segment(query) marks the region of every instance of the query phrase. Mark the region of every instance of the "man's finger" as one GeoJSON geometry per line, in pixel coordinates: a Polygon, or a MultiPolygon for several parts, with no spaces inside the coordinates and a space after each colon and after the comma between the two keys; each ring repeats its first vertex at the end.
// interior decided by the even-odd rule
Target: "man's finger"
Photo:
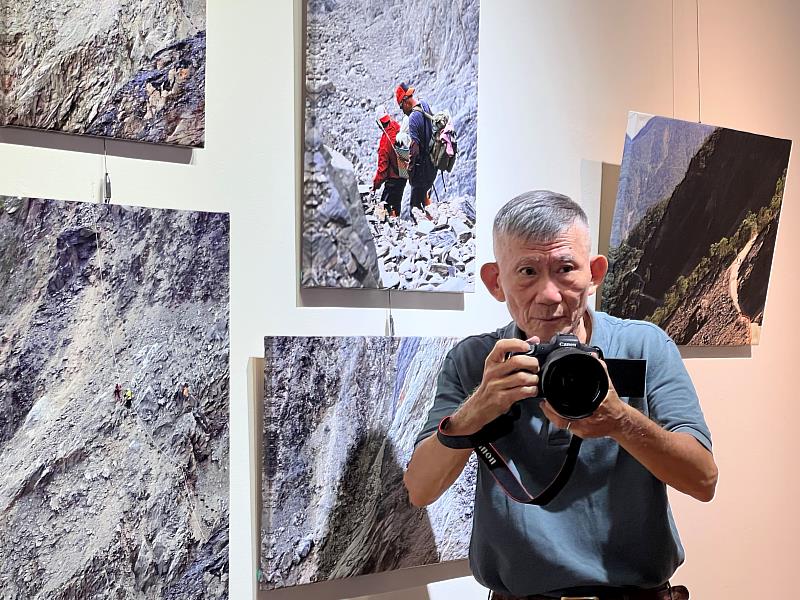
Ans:
{"type": "Polygon", "coordinates": [[[507,390],[527,386],[538,386],[539,382],[539,375],[525,371],[515,371],[497,381],[497,385],[502,389],[507,390]]]}
{"type": "Polygon", "coordinates": [[[523,340],[513,339],[502,339],[497,342],[492,350],[486,358],[486,362],[504,363],[506,359],[506,355],[510,352],[527,352],[530,348],[529,344],[523,340]]]}
{"type": "Polygon", "coordinates": [[[540,407],[547,417],[555,426],[559,428],[564,429],[570,421],[558,414],[546,400],[540,401],[540,407]]]}
{"type": "Polygon", "coordinates": [[[604,360],[603,360],[598,357],[596,357],[602,366],[605,372],[608,379],[609,385],[609,392],[612,390],[616,391],[612,380],[608,371],[608,369],[607,365],[604,360]]]}

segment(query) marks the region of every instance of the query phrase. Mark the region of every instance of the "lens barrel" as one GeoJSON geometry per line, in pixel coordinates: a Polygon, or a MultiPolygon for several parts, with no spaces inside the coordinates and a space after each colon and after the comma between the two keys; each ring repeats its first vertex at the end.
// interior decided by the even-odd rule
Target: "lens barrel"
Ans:
{"type": "Polygon", "coordinates": [[[578,419],[591,415],[608,393],[608,376],[598,360],[586,352],[573,348],[558,348],[550,353],[543,365],[540,374],[540,393],[561,416],[572,419],[578,419]]]}

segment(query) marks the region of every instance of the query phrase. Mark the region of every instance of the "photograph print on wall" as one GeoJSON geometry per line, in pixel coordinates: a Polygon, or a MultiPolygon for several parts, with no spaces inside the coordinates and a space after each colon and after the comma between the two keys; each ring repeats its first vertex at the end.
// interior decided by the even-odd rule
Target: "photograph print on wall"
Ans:
{"type": "Polygon", "coordinates": [[[426,422],[435,395],[437,375],[449,350],[459,341],[455,338],[387,337],[267,337],[265,341],[261,551],[261,588],[275,589],[467,558],[470,537],[476,468],[473,458],[457,481],[436,502],[421,510],[410,505],[402,473],[412,454],[414,443],[426,422]]]}
{"type": "Polygon", "coordinates": [[[0,596],[5,600],[51,599],[221,600],[228,599],[228,501],[229,395],[228,272],[229,225],[227,214],[0,196],[0,445],[0,596]]]}
{"type": "Polygon", "coordinates": [[[0,126],[12,126],[144,142],[196,147],[204,146],[205,112],[206,0],[76,0],[69,2],[54,0],[0,0],[0,126]]]}
{"type": "Polygon", "coordinates": [[[301,285],[307,288],[361,288],[456,292],[474,292],[475,264],[477,89],[479,0],[465,0],[455,4],[448,0],[306,0],[305,86],[301,285]]]}
{"type": "Polygon", "coordinates": [[[601,291],[603,310],[618,317],[650,320],[665,330],[679,345],[736,346],[758,344],[762,322],[792,141],[699,123],[630,112],[612,226],[609,255],[610,269],[601,291]]]}

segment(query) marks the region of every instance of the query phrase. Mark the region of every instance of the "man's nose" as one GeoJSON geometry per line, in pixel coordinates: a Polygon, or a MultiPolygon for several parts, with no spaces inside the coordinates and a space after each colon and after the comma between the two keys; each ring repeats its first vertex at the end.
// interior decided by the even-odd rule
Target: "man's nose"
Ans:
{"type": "Polygon", "coordinates": [[[536,292],[535,300],[541,304],[557,304],[561,302],[562,298],[560,289],[552,279],[548,278],[541,281],[536,292]]]}

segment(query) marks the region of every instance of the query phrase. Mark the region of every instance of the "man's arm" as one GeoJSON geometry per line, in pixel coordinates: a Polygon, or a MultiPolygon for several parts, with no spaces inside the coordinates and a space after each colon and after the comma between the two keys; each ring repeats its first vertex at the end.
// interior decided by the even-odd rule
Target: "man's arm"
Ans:
{"type": "Polygon", "coordinates": [[[618,432],[613,438],[657,478],[668,485],[701,501],[708,502],[714,497],[718,476],[718,470],[711,452],[701,445],[699,441],[688,433],[667,431],[658,425],[634,408],[624,404],[627,409],[618,432]]]}
{"type": "MultiPolygon", "coordinates": [[[[538,360],[528,356],[515,356],[506,361],[504,356],[509,352],[523,352],[529,349],[528,343],[520,340],[498,340],[486,359],[481,383],[475,391],[452,415],[447,432],[456,435],[469,435],[478,431],[486,424],[508,411],[515,402],[536,395],[538,382],[538,360]]],[[[452,485],[464,468],[472,450],[455,450],[443,446],[434,434],[418,443],[403,478],[412,504],[419,507],[425,506],[435,501],[452,485]]]]}
{"type": "Polygon", "coordinates": [[[388,177],[389,165],[390,158],[388,153],[391,149],[386,140],[384,135],[382,135],[379,145],[378,154],[378,166],[373,181],[373,190],[377,190],[388,177]]]}
{"type": "Polygon", "coordinates": [[[409,117],[409,125],[408,130],[411,141],[409,152],[410,152],[410,159],[409,170],[413,170],[413,166],[421,151],[422,130],[421,130],[424,125],[424,116],[417,111],[413,111],[409,117]]]}
{"type": "MultiPolygon", "coordinates": [[[[609,378],[609,392],[604,401],[592,415],[583,419],[569,421],[557,414],[548,402],[540,403],[544,413],[557,427],[566,428],[570,424],[570,431],[582,438],[610,437],[614,440],[662,482],[701,501],[707,502],[713,498],[718,477],[718,470],[711,452],[692,435],[681,431],[668,431],[635,408],[621,401],[609,378]]],[[[660,384],[656,393],[661,396],[676,393],[689,394],[681,389],[672,390],[660,384]]],[[[675,356],[680,360],[675,349],[675,356]]]]}
{"type": "Polygon", "coordinates": [[[438,441],[437,436],[433,434],[418,444],[413,454],[404,476],[404,482],[408,492],[411,504],[417,507],[424,507],[438,499],[455,481],[463,470],[472,452],[472,449],[460,450],[451,449],[444,446],[438,441]]]}

